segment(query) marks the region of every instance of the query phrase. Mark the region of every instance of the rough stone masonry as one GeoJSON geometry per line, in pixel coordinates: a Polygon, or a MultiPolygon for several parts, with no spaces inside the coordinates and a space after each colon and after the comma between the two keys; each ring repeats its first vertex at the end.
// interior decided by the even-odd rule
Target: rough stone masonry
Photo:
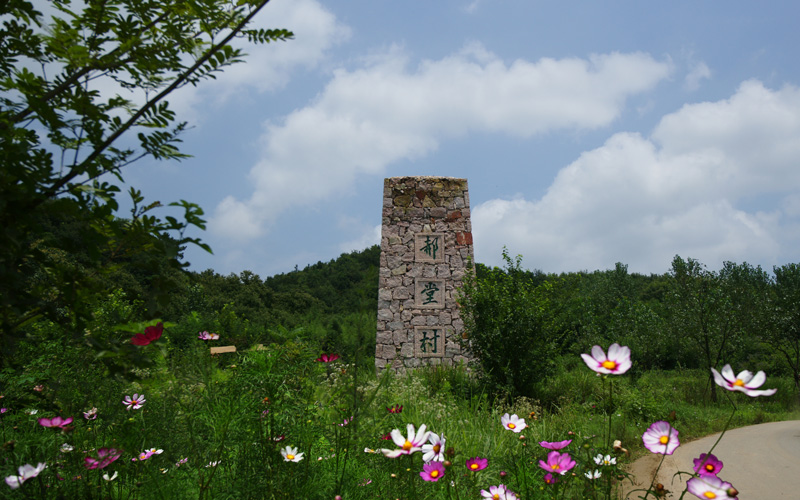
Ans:
{"type": "Polygon", "coordinates": [[[467,179],[419,176],[385,178],[384,185],[376,349],[375,363],[378,370],[389,367],[399,372],[418,366],[442,364],[450,365],[468,361],[467,353],[462,353],[460,341],[464,333],[464,324],[460,316],[456,293],[462,282],[467,266],[473,262],[473,248],[467,179]]]}

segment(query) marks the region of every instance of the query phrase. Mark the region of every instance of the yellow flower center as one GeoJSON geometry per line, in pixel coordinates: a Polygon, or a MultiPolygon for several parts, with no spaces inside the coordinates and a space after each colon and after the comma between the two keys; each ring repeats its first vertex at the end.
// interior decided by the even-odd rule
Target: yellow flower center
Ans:
{"type": "Polygon", "coordinates": [[[602,364],[603,367],[607,369],[612,370],[616,368],[617,367],[617,363],[613,361],[609,360],[605,360],[602,364]]]}
{"type": "Polygon", "coordinates": [[[513,429],[517,426],[513,423],[508,423],[508,427],[509,429],[513,429]]]}
{"type": "Polygon", "coordinates": [[[287,454],[287,459],[289,460],[293,460],[295,459],[295,455],[291,454],[287,454]]]}
{"type": "Polygon", "coordinates": [[[497,493],[492,496],[492,499],[495,500],[499,500],[500,497],[497,493]]]}
{"type": "Polygon", "coordinates": [[[433,446],[433,450],[437,455],[440,452],[441,446],[438,444],[437,444],[433,446]]]}
{"type": "Polygon", "coordinates": [[[433,478],[435,478],[439,476],[439,472],[438,470],[434,470],[430,472],[430,476],[433,478]]]}
{"type": "Polygon", "coordinates": [[[745,384],[741,379],[737,379],[733,384],[734,386],[738,386],[741,387],[745,385],[745,384]]]}
{"type": "Polygon", "coordinates": [[[478,469],[479,465],[476,463],[474,463],[470,465],[470,468],[474,470],[477,469],[478,469]]]}
{"type": "Polygon", "coordinates": [[[410,441],[406,440],[404,444],[402,448],[404,449],[402,450],[409,451],[413,446],[413,445],[410,441]]]}
{"type": "Polygon", "coordinates": [[[558,464],[552,464],[551,467],[553,470],[557,470],[560,469],[560,465],[558,464]]]}
{"type": "Polygon", "coordinates": [[[714,466],[711,464],[706,464],[705,466],[706,470],[710,471],[710,472],[714,470],[714,466]]]}
{"type": "Polygon", "coordinates": [[[659,442],[662,444],[666,445],[669,441],[669,437],[667,436],[662,436],[659,438],[659,442]]]}
{"type": "Polygon", "coordinates": [[[714,493],[710,491],[708,491],[703,494],[706,498],[711,499],[713,499],[717,497],[718,496],[714,493]]]}

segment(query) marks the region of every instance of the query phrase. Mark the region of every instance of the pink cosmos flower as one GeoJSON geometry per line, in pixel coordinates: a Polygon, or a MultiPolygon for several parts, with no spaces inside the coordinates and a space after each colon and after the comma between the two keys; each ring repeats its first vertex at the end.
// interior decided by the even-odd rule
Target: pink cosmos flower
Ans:
{"type": "Polygon", "coordinates": [[[723,467],[723,462],[718,459],[715,455],[702,453],[699,458],[693,459],[694,467],[694,471],[701,476],[715,476],[720,472],[723,467]]]}
{"type": "Polygon", "coordinates": [[[97,414],[98,410],[96,407],[94,407],[88,411],[83,413],[85,419],[89,420],[93,420],[97,418],[97,414]]]}
{"type": "Polygon", "coordinates": [[[141,408],[143,404],[146,400],[143,395],[136,394],[135,393],[133,397],[125,396],[123,404],[127,405],[127,410],[136,409],[141,408]]]}
{"type": "Polygon", "coordinates": [[[554,484],[558,481],[557,477],[552,475],[552,473],[547,473],[544,477],[544,482],[549,485],[554,484]]]}
{"type": "Polygon", "coordinates": [[[544,447],[544,448],[556,451],[562,449],[571,444],[572,440],[568,440],[557,442],[547,442],[545,441],[539,442],[540,446],[544,447]]]}
{"type": "Polygon", "coordinates": [[[516,433],[522,432],[521,431],[528,426],[527,425],[524,419],[519,418],[516,414],[510,416],[506,412],[501,418],[501,423],[506,429],[511,430],[516,433]]]}
{"type": "Polygon", "coordinates": [[[199,333],[198,338],[201,340],[217,340],[220,338],[218,334],[214,333],[210,333],[206,331],[204,331],[199,333]]]}
{"type": "Polygon", "coordinates": [[[741,372],[735,376],[730,365],[726,364],[723,368],[721,374],[711,367],[711,370],[716,384],[730,391],[736,391],[743,392],[751,397],[764,396],[769,396],[775,393],[778,389],[760,390],[755,390],[765,382],[766,376],[763,371],[759,371],[754,376],[751,372],[746,370],[741,372]]]}
{"type": "Polygon", "coordinates": [[[483,498],[487,499],[496,500],[518,500],[515,494],[507,489],[504,484],[501,484],[497,486],[490,486],[488,491],[484,490],[480,492],[483,498]]]}
{"type": "Polygon", "coordinates": [[[422,424],[416,432],[413,424],[407,424],[408,438],[404,437],[398,429],[392,430],[391,437],[394,442],[399,448],[395,450],[381,449],[381,453],[390,458],[395,458],[401,455],[410,454],[422,450],[422,445],[427,441],[429,433],[425,430],[427,425],[422,424]]]}
{"type": "Polygon", "coordinates": [[[601,374],[610,374],[619,375],[624,373],[631,368],[630,349],[626,346],[621,346],[615,342],[608,348],[608,357],[599,345],[592,346],[591,356],[587,354],[580,354],[586,364],[594,371],[601,374]]]}
{"type": "Polygon", "coordinates": [[[725,482],[715,476],[702,476],[692,478],[687,481],[687,487],[688,491],[697,497],[705,500],[709,499],[720,500],[737,500],[738,491],[732,487],[731,483],[725,482]]]}
{"type": "Polygon", "coordinates": [[[672,427],[667,421],[659,421],[652,424],[642,436],[645,447],[653,453],[671,455],[680,444],[678,437],[678,431],[672,427]]]}
{"type": "Polygon", "coordinates": [[[423,470],[419,475],[426,481],[431,481],[435,482],[442,478],[445,474],[444,466],[442,462],[430,462],[423,465],[423,470]]]}
{"type": "Polygon", "coordinates": [[[444,462],[445,458],[444,454],[446,438],[442,435],[441,437],[437,434],[430,432],[429,435],[429,443],[422,445],[423,458],[423,462],[428,462],[433,461],[444,462]]]}
{"type": "Polygon", "coordinates": [[[13,475],[5,477],[5,481],[11,489],[17,489],[27,480],[36,477],[47,467],[46,463],[37,463],[39,464],[35,467],[29,464],[26,464],[18,468],[19,475],[13,475]]]}
{"type": "Polygon", "coordinates": [[[73,422],[73,417],[69,417],[65,419],[59,416],[56,416],[51,419],[47,418],[41,418],[37,420],[39,424],[45,427],[54,427],[63,428],[73,422]]]}
{"type": "Polygon", "coordinates": [[[111,448],[100,448],[97,453],[97,458],[89,457],[85,457],[85,467],[88,469],[102,469],[118,459],[122,455],[122,450],[119,450],[111,448]]]}
{"type": "Polygon", "coordinates": [[[146,460],[154,455],[163,453],[163,449],[152,448],[140,453],[137,458],[132,459],[132,461],[142,461],[146,460]]]}
{"type": "Polygon", "coordinates": [[[315,361],[320,362],[329,363],[339,359],[340,356],[337,354],[332,354],[334,353],[330,354],[321,354],[323,355],[315,360],[315,361]]]}
{"type": "Polygon", "coordinates": [[[546,462],[541,460],[539,462],[540,467],[546,471],[563,475],[575,466],[577,464],[568,453],[561,453],[557,451],[552,451],[548,454],[546,462]]]}
{"type": "Polygon", "coordinates": [[[478,471],[487,468],[488,464],[488,459],[477,457],[466,460],[466,467],[471,471],[478,471]]]}
{"type": "Polygon", "coordinates": [[[145,346],[158,339],[161,338],[163,331],[163,323],[160,322],[156,324],[158,325],[146,327],[144,334],[135,334],[131,339],[131,343],[135,345],[141,346],[145,346]]]}

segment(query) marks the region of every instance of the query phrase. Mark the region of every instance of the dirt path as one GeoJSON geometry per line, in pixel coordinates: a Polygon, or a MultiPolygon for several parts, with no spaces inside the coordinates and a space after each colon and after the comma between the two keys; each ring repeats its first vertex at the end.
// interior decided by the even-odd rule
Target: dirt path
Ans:
{"type": "MultiPolygon", "coordinates": [[[[762,424],[729,430],[712,453],[725,463],[718,477],[731,483],[740,492],[738,499],[743,500],[770,500],[777,499],[800,500],[800,420],[762,424]]],[[[685,482],[690,476],[676,477],[673,482],[673,475],[679,471],[692,472],[693,460],[703,453],[707,453],[720,434],[716,434],[688,443],[682,443],[672,456],[667,456],[660,470],[657,482],[661,482],[672,494],[671,498],[677,499],[684,490],[685,482]]],[[[647,488],[662,455],[649,454],[633,463],[630,470],[639,483],[633,487],[627,483],[625,494],[637,488],[647,488]]],[[[626,497],[631,500],[641,498],[643,492],[635,492],[626,497]]],[[[695,499],[693,495],[687,493],[684,499],[695,499]]]]}

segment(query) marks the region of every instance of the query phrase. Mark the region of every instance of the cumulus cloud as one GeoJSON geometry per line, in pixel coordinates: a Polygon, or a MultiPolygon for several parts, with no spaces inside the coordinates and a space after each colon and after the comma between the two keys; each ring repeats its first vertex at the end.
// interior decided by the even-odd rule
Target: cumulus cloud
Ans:
{"type": "Polygon", "coordinates": [[[235,64],[227,68],[213,80],[209,80],[197,87],[185,87],[170,97],[170,103],[184,117],[189,116],[192,122],[202,120],[200,104],[205,108],[208,104],[219,105],[243,90],[254,90],[258,92],[271,91],[283,88],[298,69],[311,69],[317,67],[330,49],[348,39],[351,33],[351,29],[338,21],[335,16],[316,0],[272,0],[253,20],[252,29],[288,29],[294,33],[293,40],[257,45],[251,44],[244,39],[235,40],[232,45],[242,49],[245,54],[246,64],[235,64]]]}
{"type": "Polygon", "coordinates": [[[684,86],[687,90],[692,91],[699,89],[701,80],[710,79],[712,75],[709,67],[703,62],[695,62],[686,76],[684,80],[684,86]]]}
{"type": "Polygon", "coordinates": [[[606,126],[619,116],[628,97],[651,89],[670,74],[671,65],[641,53],[595,55],[588,58],[544,59],[537,61],[516,60],[508,64],[478,44],[470,44],[457,54],[438,60],[425,60],[413,68],[402,50],[394,48],[368,65],[354,70],[339,69],[315,101],[265,128],[261,158],[249,173],[255,190],[249,200],[218,207],[210,228],[231,237],[248,238],[256,235],[255,231],[217,223],[229,219],[228,206],[248,209],[252,220],[267,224],[289,207],[327,198],[350,185],[358,174],[380,175],[391,162],[421,157],[436,149],[440,141],[476,132],[496,132],[524,138],[558,129],[593,129],[606,126]]]}
{"type": "Polygon", "coordinates": [[[361,251],[374,245],[380,244],[382,225],[378,225],[367,229],[355,239],[341,243],[339,246],[340,251],[344,252],[361,251]]]}
{"type": "Polygon", "coordinates": [[[617,260],[629,264],[633,272],[665,272],[674,254],[696,258],[712,266],[728,260],[768,264],[784,263],[780,259],[792,259],[798,214],[800,141],[800,89],[790,86],[777,90],[766,89],[759,81],[747,81],[727,100],[687,105],[662,119],[649,138],[630,133],[616,133],[601,147],[583,154],[560,172],[541,200],[491,200],[472,209],[477,260],[498,264],[503,243],[514,253],[522,253],[528,266],[552,271],[611,268],[617,260]],[[767,196],[777,201],[769,212],[751,212],[740,206],[749,199],[767,196]]]}

